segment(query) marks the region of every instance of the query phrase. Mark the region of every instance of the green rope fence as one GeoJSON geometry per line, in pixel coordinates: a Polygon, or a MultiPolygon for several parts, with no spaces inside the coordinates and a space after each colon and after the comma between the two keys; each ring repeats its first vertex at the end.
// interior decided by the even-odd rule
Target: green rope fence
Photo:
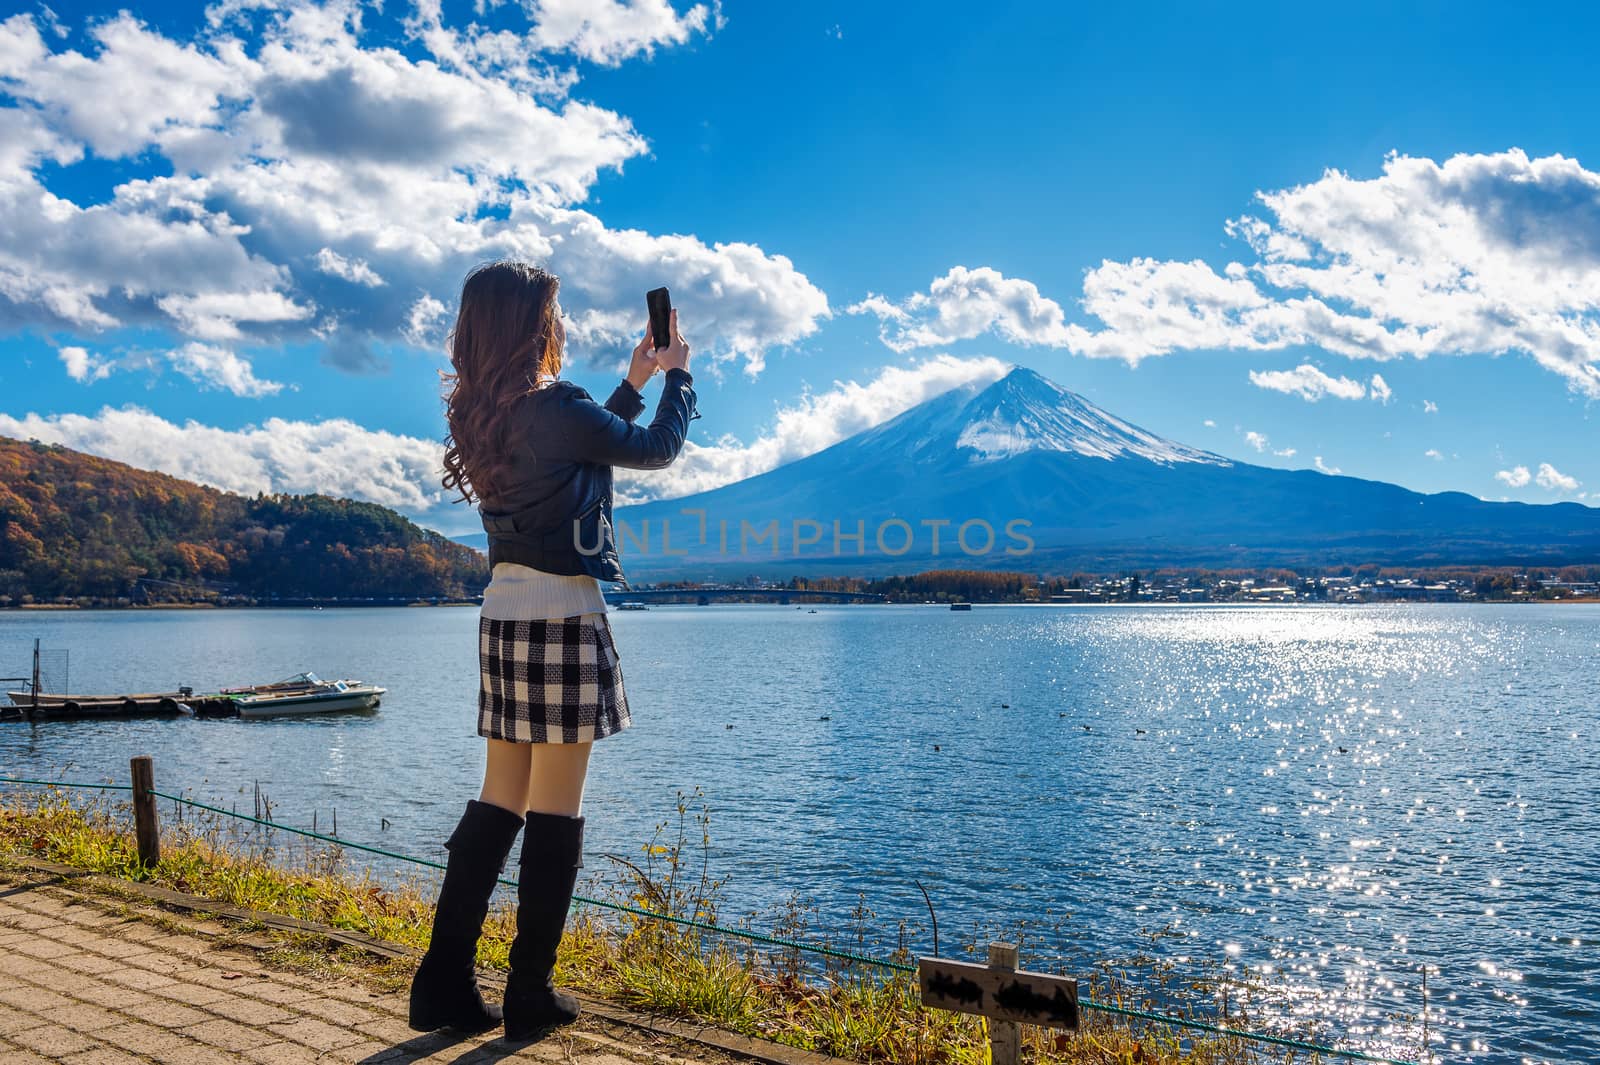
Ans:
{"type": "Polygon", "coordinates": [[[129,785],[103,784],[74,782],[52,781],[4,777],[0,779],[0,784],[29,785],[52,787],[67,787],[74,788],[130,792],[134,789],[129,785]]]}
{"type": "MultiPolygon", "coordinates": [[[[658,912],[621,903],[573,894],[574,901],[620,911],[760,943],[816,953],[843,960],[895,969],[899,971],[916,972],[916,967],[841,950],[819,946],[658,912]]],[[[351,842],[332,836],[237,813],[180,796],[152,790],[152,795],[189,806],[343,847],[443,871],[447,867],[441,863],[375,847],[351,842]]],[[[498,882],[511,887],[518,886],[515,880],[500,878],[498,882]]]]}
{"type": "Polygon", "coordinates": [[[1249,1032],[1221,1025],[1106,1003],[1089,1000],[1080,1003],[1081,1008],[1180,1026],[1186,1028],[1322,1054],[1334,1055],[1348,1059],[1392,1065],[1420,1065],[1414,1061],[1390,1058],[1359,1051],[1334,1048],[1288,1037],[1249,1032]]]}
{"type": "MultiPolygon", "coordinates": [[[[916,974],[917,966],[901,962],[677,916],[617,902],[573,894],[573,901],[744,940],[799,951],[905,974],[916,974]]],[[[1421,1065],[1414,1060],[1387,1057],[1356,1050],[1338,1048],[1282,1036],[1251,1032],[1222,1025],[1087,999],[1080,1001],[1081,1009],[1166,1024],[1178,1027],[1378,1065],[1421,1065]]],[[[445,864],[243,814],[151,788],[150,795],[194,808],[272,829],[395,860],[442,871],[445,864]]],[[[0,785],[20,785],[132,792],[132,786],[0,777],[0,785]]],[[[500,877],[498,883],[515,888],[516,881],[500,877]]]]}

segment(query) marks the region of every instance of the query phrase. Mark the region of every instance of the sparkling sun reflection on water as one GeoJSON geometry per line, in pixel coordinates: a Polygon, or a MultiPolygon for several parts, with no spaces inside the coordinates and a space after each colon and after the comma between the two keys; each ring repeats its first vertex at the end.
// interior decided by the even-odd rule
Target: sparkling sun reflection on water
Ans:
{"type": "Polygon", "coordinates": [[[1138,819],[1146,846],[1114,848],[1126,889],[1178,927],[1240,967],[1289,979],[1280,996],[1296,1014],[1333,1016],[1397,1049],[1419,1038],[1421,966],[1431,966],[1433,1044],[1485,1060],[1576,1060],[1600,1052],[1592,1034],[1552,1019],[1595,1012],[1594,948],[1593,883],[1596,849],[1585,807],[1596,782],[1594,655],[1600,628],[1592,611],[1534,624],[1512,612],[1394,609],[1124,611],[1060,617],[1044,630],[1066,659],[1098,669],[1061,671],[1050,682],[1075,689],[1080,710],[1110,731],[1137,715],[1136,735],[1151,747],[1137,775],[1147,786],[1114,808],[1113,819],[1138,819]]]}

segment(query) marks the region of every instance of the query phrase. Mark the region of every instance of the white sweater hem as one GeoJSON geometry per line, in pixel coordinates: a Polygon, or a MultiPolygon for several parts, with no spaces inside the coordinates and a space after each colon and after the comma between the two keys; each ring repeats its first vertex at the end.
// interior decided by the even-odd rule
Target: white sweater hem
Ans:
{"type": "Polygon", "coordinates": [[[585,575],[571,576],[551,574],[515,563],[501,562],[494,566],[489,583],[484,590],[481,616],[490,620],[545,620],[591,613],[605,614],[607,608],[599,583],[595,578],[585,575]]]}

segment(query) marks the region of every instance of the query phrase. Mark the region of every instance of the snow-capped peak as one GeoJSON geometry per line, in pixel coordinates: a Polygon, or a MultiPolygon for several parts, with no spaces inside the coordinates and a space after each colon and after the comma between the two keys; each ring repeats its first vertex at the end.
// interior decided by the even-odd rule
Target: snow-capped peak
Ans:
{"type": "Polygon", "coordinates": [[[1170,441],[1121,420],[1031,370],[1019,366],[964,404],[958,416],[957,447],[970,450],[972,463],[994,461],[1033,451],[1071,452],[1106,459],[1137,457],[1164,464],[1195,463],[1230,465],[1223,457],[1170,441]]]}

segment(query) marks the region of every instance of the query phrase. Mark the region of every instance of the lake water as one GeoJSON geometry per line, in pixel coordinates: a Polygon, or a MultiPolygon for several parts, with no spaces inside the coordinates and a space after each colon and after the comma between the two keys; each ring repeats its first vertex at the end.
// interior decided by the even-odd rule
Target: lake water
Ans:
{"type": "MultiPolygon", "coordinates": [[[[1428,964],[1433,1038],[1449,1060],[1492,1062],[1600,1060],[1600,727],[1600,608],[1589,606],[1078,608],[789,607],[714,605],[612,615],[636,727],[597,746],[587,797],[589,872],[602,871],[602,851],[636,857],[682,792],[701,787],[712,810],[713,872],[729,878],[723,914],[767,913],[792,892],[816,899],[818,926],[842,940],[862,894],[887,945],[904,917],[929,951],[920,879],[937,906],[945,951],[977,930],[1030,921],[1023,964],[1126,956],[1142,947],[1276,975],[1304,992],[1303,1008],[1380,1050],[1412,1037],[1420,1004],[1419,967],[1428,964]]],[[[206,687],[279,678],[304,669],[371,680],[390,689],[377,714],[260,722],[183,720],[0,725],[0,773],[125,782],[129,755],[154,754],[158,786],[249,813],[258,780],[284,823],[325,827],[336,807],[342,836],[432,858],[481,778],[482,742],[474,735],[476,613],[470,609],[0,613],[0,675],[25,672],[32,639],[70,650],[71,686],[80,691],[206,687]]]]}

